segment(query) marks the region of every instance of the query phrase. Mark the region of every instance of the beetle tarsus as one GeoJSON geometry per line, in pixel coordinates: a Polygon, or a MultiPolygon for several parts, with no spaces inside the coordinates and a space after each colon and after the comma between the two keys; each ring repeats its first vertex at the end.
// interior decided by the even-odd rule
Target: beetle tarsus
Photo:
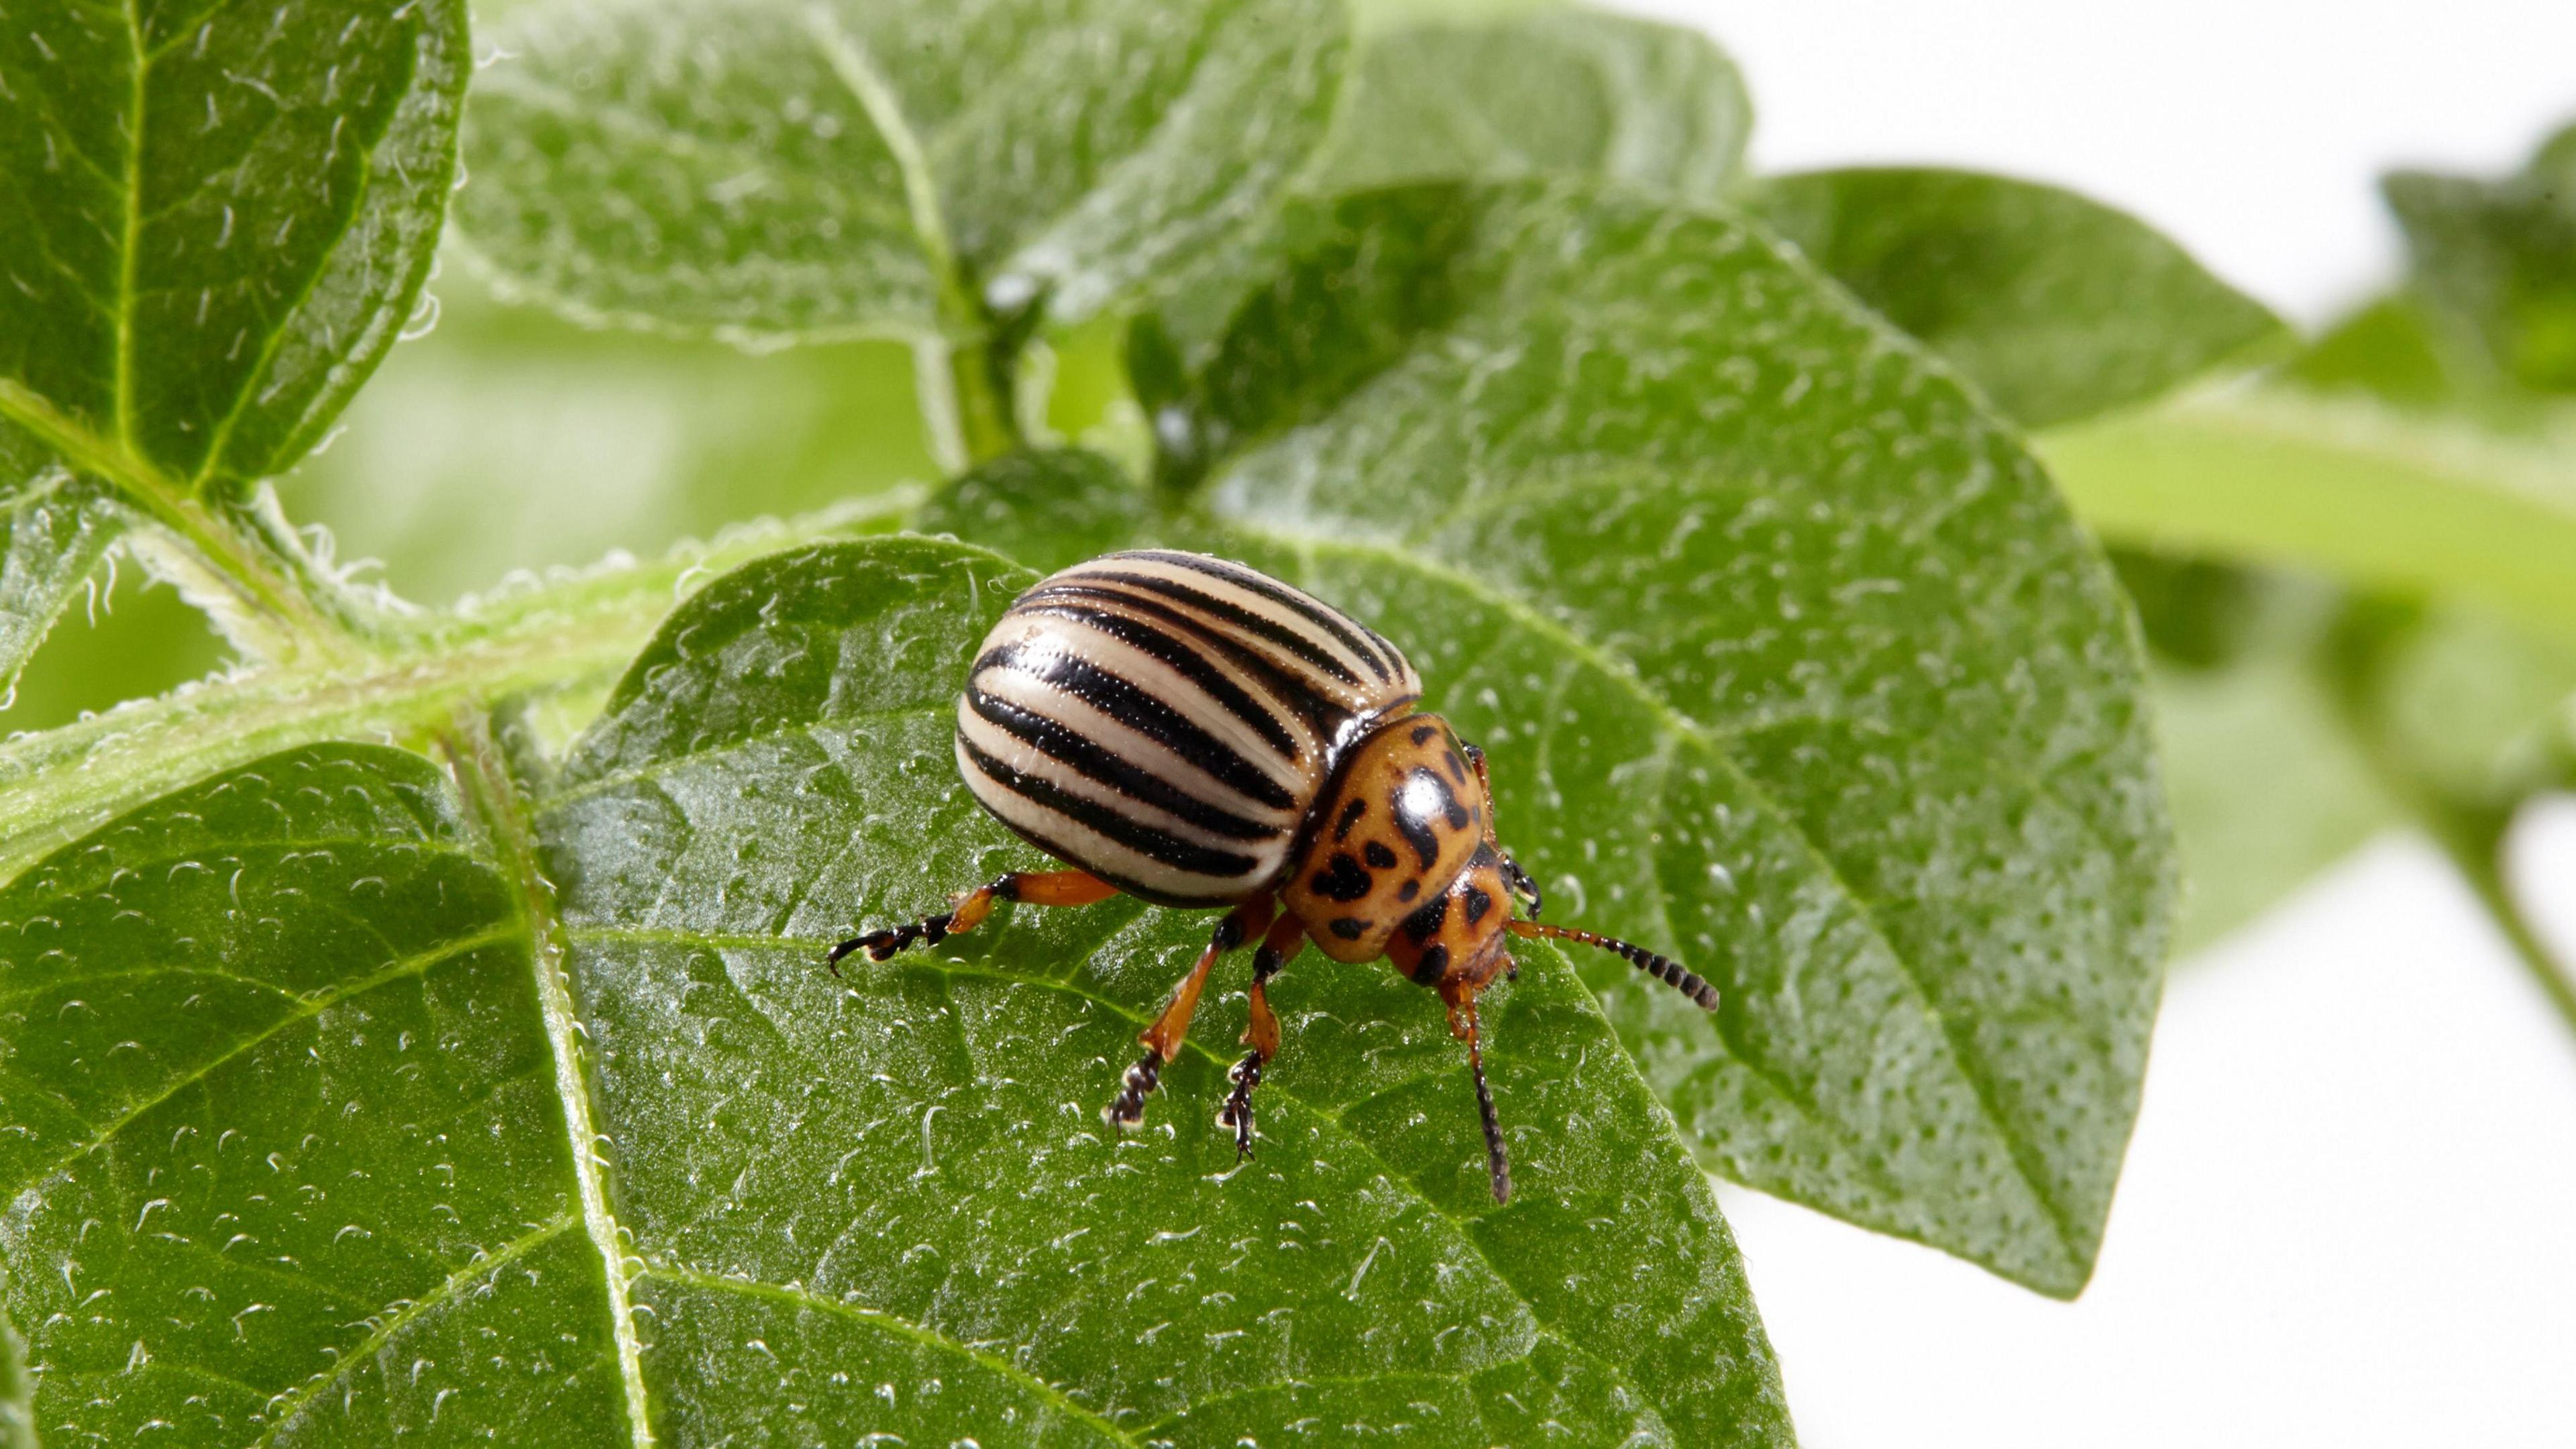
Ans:
{"type": "Polygon", "coordinates": [[[952,935],[962,934],[983,923],[996,901],[1011,901],[1043,906],[1081,906],[1115,895],[1115,887],[1080,870],[1042,872],[1006,872],[984,886],[956,898],[950,909],[911,923],[870,931],[836,945],[826,960],[837,977],[841,959],[864,950],[871,961],[882,963],[918,942],[936,946],[952,935]]]}
{"type": "Polygon", "coordinates": [[[1110,1105],[1103,1109],[1103,1119],[1114,1127],[1124,1129],[1141,1126],[1144,1099],[1158,1089],[1163,1060],[1159,1053],[1149,1049],[1136,1063],[1127,1069],[1119,1092],[1110,1105]]]}
{"type": "Polygon", "coordinates": [[[842,942],[834,947],[827,958],[827,964],[836,976],[840,974],[839,964],[846,956],[864,951],[871,962],[881,963],[917,943],[938,944],[948,936],[955,917],[954,911],[892,928],[881,928],[842,942]]]}
{"type": "Polygon", "coordinates": [[[1217,1125],[1234,1131],[1239,1164],[1251,1155],[1253,1136],[1253,1114],[1251,1094],[1261,1081],[1264,1061],[1263,1053],[1256,1049],[1249,1052],[1229,1070],[1228,1077],[1234,1086],[1217,1114],[1217,1125]]]}

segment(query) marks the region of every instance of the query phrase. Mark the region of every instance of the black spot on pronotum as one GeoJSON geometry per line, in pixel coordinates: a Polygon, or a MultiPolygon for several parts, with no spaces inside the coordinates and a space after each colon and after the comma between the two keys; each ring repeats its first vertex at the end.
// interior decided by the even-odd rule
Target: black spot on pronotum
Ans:
{"type": "Polygon", "coordinates": [[[1430,817],[1434,812],[1453,829],[1464,829],[1470,824],[1470,813],[1459,801],[1449,783],[1427,767],[1415,767],[1397,793],[1395,815],[1398,831],[1415,851],[1425,869],[1431,866],[1439,854],[1439,842],[1430,817]],[[1427,803],[1421,797],[1427,795],[1432,798],[1427,803]]]}
{"type": "Polygon", "coordinates": [[[1383,870],[1394,868],[1399,862],[1394,852],[1382,842],[1373,840],[1366,843],[1362,852],[1363,858],[1370,867],[1383,870]]]}
{"type": "Polygon", "coordinates": [[[1448,910],[1448,896],[1442,895],[1434,897],[1403,920],[1401,928],[1409,938],[1418,943],[1427,941],[1442,929],[1448,910]]]}
{"type": "Polygon", "coordinates": [[[1397,893],[1399,901],[1409,902],[1416,898],[1420,890],[1420,881],[1416,879],[1406,879],[1400,886],[1397,893]]]}
{"type": "Polygon", "coordinates": [[[1427,986],[1436,984],[1445,973],[1449,963],[1449,951],[1445,945],[1434,944],[1424,951],[1411,974],[1411,979],[1418,984],[1427,986]]]}
{"type": "Polygon", "coordinates": [[[1423,724],[1415,727],[1410,733],[1410,741],[1417,746],[1424,744],[1437,733],[1437,727],[1429,724],[1423,724]]]}
{"type": "Polygon", "coordinates": [[[1366,895],[1371,887],[1371,878],[1360,866],[1359,862],[1346,852],[1336,852],[1331,858],[1326,869],[1316,874],[1310,882],[1313,891],[1327,899],[1342,902],[1356,901],[1366,895]]]}
{"type": "Polygon", "coordinates": [[[1365,932],[1365,924],[1358,919],[1347,917],[1338,917],[1329,922],[1327,928],[1333,935],[1345,940],[1358,940],[1365,932]]]}
{"type": "Polygon", "coordinates": [[[1466,920],[1471,926],[1480,921],[1483,915],[1487,913],[1493,904],[1490,894],[1479,887],[1469,886],[1463,891],[1463,907],[1466,920]]]}
{"type": "Polygon", "coordinates": [[[1344,806],[1335,822],[1333,832],[1336,842],[1344,839],[1366,812],[1366,801],[1354,798],[1344,806]]]}
{"type": "Polygon", "coordinates": [[[1455,751],[1448,751],[1445,756],[1446,763],[1452,776],[1459,784],[1463,785],[1467,777],[1464,763],[1455,751]]]}

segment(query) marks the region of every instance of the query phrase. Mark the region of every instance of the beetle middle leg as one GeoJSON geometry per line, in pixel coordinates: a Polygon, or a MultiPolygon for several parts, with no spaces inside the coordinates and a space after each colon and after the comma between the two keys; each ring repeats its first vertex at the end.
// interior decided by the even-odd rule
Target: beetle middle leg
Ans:
{"type": "Polygon", "coordinates": [[[1174,990],[1166,1006],[1138,1038],[1147,1050],[1126,1072],[1119,1092],[1102,1114],[1115,1127],[1131,1127],[1141,1123],[1143,1099],[1158,1088],[1161,1069],[1176,1057],[1185,1039],[1208,973],[1219,956],[1269,927],[1276,911],[1276,898],[1264,897],[1238,905],[1220,920],[1209,943],[1174,990]]]}
{"type": "Polygon", "coordinates": [[[831,950],[826,962],[837,976],[841,959],[863,949],[872,961],[882,962],[919,941],[935,945],[949,936],[961,934],[982,923],[996,900],[1047,906],[1078,906],[1096,903],[1118,893],[1118,888],[1080,869],[1039,872],[1009,872],[960,897],[949,911],[891,928],[881,928],[842,942],[831,950]]]}
{"type": "Polygon", "coordinates": [[[1295,915],[1284,915],[1273,925],[1254,956],[1247,1028],[1241,1040],[1252,1048],[1228,1073],[1233,1088],[1217,1115],[1218,1125],[1232,1129],[1235,1135],[1239,1162],[1250,1154],[1253,1133],[1252,1090],[1259,1085],[1265,1064],[1276,1055],[1279,1045],[1279,1025],[1266,997],[1266,982],[1301,951],[1307,939],[1307,925],[1295,915]]]}

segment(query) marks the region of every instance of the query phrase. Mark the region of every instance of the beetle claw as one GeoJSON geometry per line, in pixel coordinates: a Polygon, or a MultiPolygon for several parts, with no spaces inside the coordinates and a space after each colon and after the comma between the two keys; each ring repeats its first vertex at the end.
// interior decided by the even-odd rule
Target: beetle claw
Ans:
{"type": "Polygon", "coordinates": [[[1249,1053],[1230,1069],[1228,1075],[1234,1086],[1216,1116],[1218,1125],[1232,1130],[1235,1134],[1238,1164],[1251,1156],[1253,1136],[1253,1116],[1251,1093],[1261,1082],[1263,1061],[1262,1053],[1257,1050],[1249,1053]]]}
{"type": "Polygon", "coordinates": [[[1124,1075],[1120,1092],[1102,1112],[1103,1120],[1119,1130],[1141,1126],[1144,1098],[1158,1089],[1162,1057],[1149,1049],[1124,1075]]]}

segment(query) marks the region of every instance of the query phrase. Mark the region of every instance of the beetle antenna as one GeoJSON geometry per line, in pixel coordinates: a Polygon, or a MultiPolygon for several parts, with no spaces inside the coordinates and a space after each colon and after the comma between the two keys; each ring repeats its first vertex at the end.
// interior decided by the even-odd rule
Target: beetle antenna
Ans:
{"type": "Polygon", "coordinates": [[[1504,1140],[1493,1098],[1482,1063],[1478,1027],[1473,1000],[1465,1006],[1465,1035],[1469,1058],[1488,1155],[1492,1193],[1497,1204],[1508,1204],[1511,1192],[1511,1181],[1504,1140]]]}
{"type": "Polygon", "coordinates": [[[1674,987],[1705,1010],[1715,1011],[1720,999],[1717,988],[1669,958],[1629,942],[1597,933],[1532,921],[1514,919],[1506,927],[1515,936],[1573,941],[1605,950],[1622,957],[1648,975],[1674,987]]]}

